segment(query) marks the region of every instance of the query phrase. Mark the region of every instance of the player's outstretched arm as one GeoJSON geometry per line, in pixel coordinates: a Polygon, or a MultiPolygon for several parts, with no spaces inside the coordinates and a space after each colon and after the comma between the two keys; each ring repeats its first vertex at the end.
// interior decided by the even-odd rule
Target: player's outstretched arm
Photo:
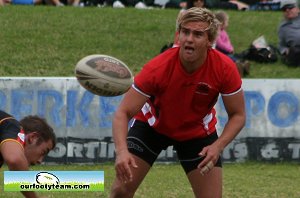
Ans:
{"type": "Polygon", "coordinates": [[[138,168],[137,167],[133,158],[129,152],[127,147],[127,143],[126,139],[128,131],[128,122],[136,113],[140,111],[142,107],[148,99],[147,97],[139,93],[131,87],[125,95],[119,106],[118,110],[117,110],[113,119],[113,123],[112,130],[116,153],[116,160],[115,164],[116,174],[119,180],[125,182],[133,180],[132,173],[130,167],[138,168]]]}

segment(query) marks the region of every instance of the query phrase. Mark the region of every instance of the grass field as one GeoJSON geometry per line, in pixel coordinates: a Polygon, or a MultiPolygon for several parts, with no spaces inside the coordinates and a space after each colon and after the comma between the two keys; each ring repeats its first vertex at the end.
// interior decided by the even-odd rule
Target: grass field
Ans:
{"type": "MultiPolygon", "coordinates": [[[[142,10],[130,8],[122,9],[87,7],[83,8],[39,6],[6,6],[0,8],[0,76],[74,76],[74,65],[83,57],[92,54],[107,54],[121,59],[136,73],[146,62],[159,53],[161,47],[165,44],[174,40],[175,22],[178,13],[177,9],[162,9],[142,10]]],[[[228,30],[237,53],[247,49],[253,40],[260,36],[264,35],[269,43],[277,46],[277,27],[282,17],[282,13],[273,11],[251,11],[247,12],[235,11],[228,11],[230,18],[230,25],[228,30]]],[[[259,64],[252,61],[250,78],[300,78],[300,68],[288,68],[279,61],[273,64],[259,64]]]]}
{"type": "MultiPolygon", "coordinates": [[[[247,162],[245,163],[224,164],[223,168],[224,172],[223,197],[226,198],[296,198],[300,197],[299,185],[300,181],[299,173],[300,169],[299,165],[290,163],[268,164],[247,162]]],[[[155,164],[136,193],[136,198],[189,198],[193,197],[193,193],[181,167],[177,164],[171,164],[167,165],[161,164],[155,164]]],[[[38,193],[46,197],[81,198],[108,197],[110,187],[114,177],[114,168],[113,164],[98,164],[96,165],[63,165],[39,166],[33,167],[33,170],[77,170],[81,171],[94,170],[103,170],[105,177],[105,188],[104,192],[51,192],[47,193],[41,192],[38,193]]],[[[0,192],[0,198],[15,197],[21,197],[19,192],[0,192]]],[[[1,172],[0,178],[3,182],[3,172],[1,172]]],[[[7,170],[5,166],[3,170],[7,170]]],[[[3,187],[1,187],[1,191],[3,191],[3,187]]]]}

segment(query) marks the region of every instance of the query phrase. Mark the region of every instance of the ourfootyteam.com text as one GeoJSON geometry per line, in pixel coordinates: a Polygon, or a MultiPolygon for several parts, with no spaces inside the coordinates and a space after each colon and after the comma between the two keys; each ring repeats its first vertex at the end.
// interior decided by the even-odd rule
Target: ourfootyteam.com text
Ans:
{"type": "Polygon", "coordinates": [[[58,190],[62,190],[79,189],[89,189],[90,187],[90,185],[75,185],[63,184],[65,185],[59,184],[27,184],[24,184],[20,185],[20,188],[24,190],[42,190],[46,189],[49,190],[49,191],[54,189],[58,190]]]}

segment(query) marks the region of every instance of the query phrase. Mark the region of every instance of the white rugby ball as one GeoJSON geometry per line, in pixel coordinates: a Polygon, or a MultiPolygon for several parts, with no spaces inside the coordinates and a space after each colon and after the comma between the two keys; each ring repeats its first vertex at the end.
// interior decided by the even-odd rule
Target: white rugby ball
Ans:
{"type": "Polygon", "coordinates": [[[76,64],[75,71],[75,75],[79,83],[86,89],[92,93],[101,96],[116,96],[121,95],[128,91],[133,82],[133,77],[132,73],[126,64],[116,58],[106,55],[96,54],[94,55],[90,55],[83,58],[76,64]]]}

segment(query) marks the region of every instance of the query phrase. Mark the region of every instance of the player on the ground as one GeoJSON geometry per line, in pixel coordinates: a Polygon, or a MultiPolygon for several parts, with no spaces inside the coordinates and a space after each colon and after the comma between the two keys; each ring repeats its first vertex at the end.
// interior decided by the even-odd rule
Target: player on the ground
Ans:
{"type": "MultiPolygon", "coordinates": [[[[18,170],[23,171],[29,170],[30,165],[40,164],[45,156],[49,153],[48,152],[54,148],[56,143],[56,137],[51,126],[49,126],[45,120],[37,116],[27,116],[20,120],[20,122],[10,115],[4,111],[0,111],[0,168],[4,163],[8,165],[9,170],[16,171],[18,170]]],[[[32,198],[37,197],[36,193],[27,191],[22,192],[25,197],[32,198]]]]}
{"type": "Polygon", "coordinates": [[[230,58],[211,48],[217,35],[218,22],[213,13],[206,8],[191,8],[186,11],[179,20],[179,47],[172,48],[157,56],[144,66],[139,74],[135,76],[133,85],[125,95],[114,117],[112,129],[116,152],[116,160],[115,164],[116,178],[112,186],[111,197],[132,197],[161,151],[169,146],[173,145],[182,166],[185,171],[196,197],[204,198],[208,197],[215,198],[222,196],[222,168],[220,155],[223,150],[236,136],[243,127],[245,122],[245,115],[244,98],[241,79],[235,65],[230,58]],[[214,106],[220,93],[228,116],[228,120],[219,138],[216,131],[216,113],[214,106]],[[134,120],[129,132],[127,132],[128,122],[134,116],[134,120]]]}

